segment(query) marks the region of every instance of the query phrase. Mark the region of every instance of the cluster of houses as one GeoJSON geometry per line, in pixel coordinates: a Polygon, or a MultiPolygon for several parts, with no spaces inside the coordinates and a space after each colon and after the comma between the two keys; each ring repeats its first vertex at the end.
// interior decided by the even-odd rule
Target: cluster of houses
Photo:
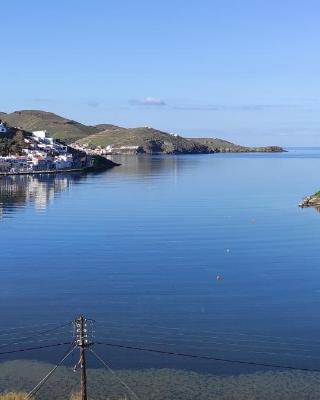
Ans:
{"type": "Polygon", "coordinates": [[[86,143],[81,144],[77,143],[75,143],[72,145],[75,149],[86,152],[87,154],[104,156],[111,155],[120,155],[124,154],[131,155],[135,155],[144,152],[142,146],[119,146],[117,147],[113,145],[108,145],[105,147],[98,146],[93,149],[86,143]]]}
{"type": "MultiPolygon", "coordinates": [[[[0,173],[12,173],[40,171],[56,170],[60,170],[85,167],[87,161],[85,157],[81,160],[75,160],[73,154],[69,152],[67,147],[55,141],[53,138],[49,137],[46,131],[34,131],[31,136],[25,137],[26,148],[23,151],[23,155],[11,155],[4,157],[0,157],[0,173]]],[[[4,123],[0,123],[0,129],[7,129],[4,123]]],[[[0,130],[0,137],[5,132],[0,130]]]]}

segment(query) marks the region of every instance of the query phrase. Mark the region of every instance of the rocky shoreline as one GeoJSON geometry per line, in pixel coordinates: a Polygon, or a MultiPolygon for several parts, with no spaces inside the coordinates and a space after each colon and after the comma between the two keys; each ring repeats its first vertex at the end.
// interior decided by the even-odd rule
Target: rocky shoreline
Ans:
{"type": "Polygon", "coordinates": [[[191,140],[206,147],[208,152],[217,153],[277,153],[286,152],[286,150],[279,146],[269,146],[251,147],[239,145],[219,138],[193,138],[189,140],[191,140]]]}
{"type": "Polygon", "coordinates": [[[309,196],[307,196],[299,203],[299,207],[303,208],[310,207],[315,207],[320,209],[320,192],[318,192],[313,195],[309,196]]]}

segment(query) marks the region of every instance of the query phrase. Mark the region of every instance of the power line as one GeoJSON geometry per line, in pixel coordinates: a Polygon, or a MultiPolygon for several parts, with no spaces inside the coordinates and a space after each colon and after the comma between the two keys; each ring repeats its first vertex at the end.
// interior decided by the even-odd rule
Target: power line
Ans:
{"type": "MultiPolygon", "coordinates": [[[[20,336],[18,337],[12,337],[12,342],[8,342],[8,338],[4,339],[1,339],[0,337],[0,347],[3,343],[3,345],[10,344],[18,342],[27,340],[26,336],[20,336]]],[[[41,335],[41,339],[47,337],[67,336],[70,337],[70,332],[64,331],[57,331],[54,333],[55,332],[43,334],[41,335]]],[[[35,339],[31,341],[34,341],[39,339],[35,339]]]]}
{"type": "Polygon", "coordinates": [[[0,350],[9,346],[18,344],[22,343],[31,339],[35,336],[39,336],[47,334],[55,331],[59,329],[69,325],[72,322],[68,322],[56,326],[52,328],[48,329],[44,331],[36,332],[31,335],[20,338],[21,339],[15,342],[10,342],[0,346],[0,350]]]}
{"type": "Polygon", "coordinates": [[[67,351],[67,352],[59,362],[59,363],[54,366],[41,380],[28,394],[26,398],[27,399],[29,399],[35,395],[47,381],[56,370],[71,354],[74,350],[75,348],[74,344],[71,349],[67,351]]]}
{"type": "Polygon", "coordinates": [[[25,348],[13,350],[10,351],[0,352],[0,356],[3,355],[11,354],[15,353],[24,352],[35,350],[38,350],[48,348],[56,347],[65,345],[69,345],[71,344],[70,340],[69,342],[65,342],[61,343],[51,344],[42,346],[25,348]]]}
{"type": "MultiPolygon", "coordinates": [[[[201,343],[197,343],[197,347],[205,347],[217,345],[218,346],[224,346],[235,347],[239,350],[236,351],[251,351],[257,353],[261,353],[262,351],[266,354],[278,354],[280,348],[274,344],[269,346],[267,345],[256,343],[251,343],[248,341],[245,343],[239,343],[235,341],[224,341],[224,338],[220,339],[220,341],[216,341],[214,336],[211,340],[201,340],[201,343]]],[[[162,336],[146,336],[146,332],[143,332],[143,336],[139,333],[135,334],[131,334],[123,333],[122,340],[127,341],[131,341],[131,339],[137,341],[141,341],[146,342],[146,337],[149,343],[153,342],[153,344],[164,344],[168,346],[177,346],[177,343],[181,344],[182,343],[187,345],[191,344],[195,344],[198,337],[195,338],[197,339],[189,338],[185,335],[181,338],[180,337],[162,336]],[[155,342],[153,339],[164,341],[168,339],[172,342],[165,342],[167,343],[155,342]],[[152,339],[150,342],[149,338],[152,339]]],[[[297,349],[293,347],[283,347],[282,345],[281,351],[289,354],[291,353],[287,353],[291,351],[297,352],[297,349]]],[[[303,348],[299,350],[298,348],[299,352],[308,353],[314,354],[315,349],[307,348],[303,348]]],[[[116,335],[111,329],[107,332],[112,334],[107,337],[102,336],[101,339],[104,340],[113,340],[112,336],[116,335]]],[[[119,334],[117,334],[116,339],[119,339],[119,334]]],[[[281,347],[281,342],[279,344],[281,347]]]]}
{"type": "Polygon", "coordinates": [[[241,364],[255,366],[284,369],[293,370],[305,371],[310,372],[320,372],[320,369],[304,368],[282,365],[263,363],[255,362],[251,361],[237,360],[228,359],[209,356],[205,356],[188,353],[184,353],[147,348],[131,346],[123,345],[114,343],[96,342],[95,344],[108,346],[109,347],[120,348],[132,350],[148,352],[160,354],[165,355],[175,356],[189,358],[217,361],[236,364],[241,364]]]}
{"type": "Polygon", "coordinates": [[[108,364],[92,349],[89,349],[92,354],[94,355],[97,360],[101,362],[108,371],[113,374],[113,375],[137,400],[141,400],[140,399],[136,393],[128,386],[128,384],[122,380],[108,364]]]}
{"type": "MultiPolygon", "coordinates": [[[[82,400],[87,400],[86,379],[86,360],[85,353],[86,349],[90,350],[97,360],[101,362],[106,369],[113,374],[120,383],[134,396],[136,400],[140,400],[138,396],[112,369],[94,350],[90,348],[94,344],[123,349],[153,353],[163,355],[205,360],[253,366],[258,367],[276,368],[286,370],[291,370],[320,373],[320,369],[316,368],[306,368],[294,366],[242,360],[243,359],[232,359],[221,357],[204,355],[166,350],[160,350],[152,348],[139,346],[139,335],[135,334],[127,336],[135,341],[135,345],[122,343],[109,342],[110,338],[106,339],[102,338],[102,341],[90,342],[89,338],[91,329],[88,329],[87,322],[93,321],[81,316],[74,321],[75,337],[70,341],[31,347],[26,347],[14,350],[2,351],[0,355],[4,355],[56,347],[66,345],[71,346],[63,357],[59,362],[34,388],[28,395],[27,399],[33,397],[42,387],[61,364],[71,355],[75,348],[79,348],[80,352],[80,360],[78,364],[80,367],[80,384],[82,400]]],[[[54,332],[70,324],[70,321],[42,331],[35,332],[33,336],[26,336],[19,339],[19,341],[11,342],[1,346],[0,349],[33,339],[31,342],[37,340],[38,342],[50,340],[47,338],[40,340],[34,339],[34,336],[44,337],[49,336],[52,338],[59,334],[54,332]]],[[[246,344],[229,343],[230,346],[237,346],[238,350],[229,350],[241,352],[245,350],[251,352],[255,351],[246,344]]],[[[189,343],[185,335],[177,333],[177,336],[184,336],[179,340],[183,344],[189,343]]],[[[158,343],[162,346],[169,346],[175,344],[167,343],[158,343]]],[[[216,342],[207,342],[205,345],[220,344],[216,342]]],[[[221,349],[210,348],[212,351],[221,352],[221,349]]],[[[224,346],[228,346],[228,342],[219,343],[224,346]]],[[[152,339],[158,339],[162,336],[153,336],[152,339]]],[[[261,351],[261,355],[269,353],[261,351]]],[[[204,351],[210,349],[205,347],[204,351]]],[[[308,351],[303,349],[299,351],[308,351]]]]}
{"type": "MultiPolygon", "coordinates": [[[[44,339],[39,340],[38,338],[36,342],[34,341],[36,340],[32,340],[25,342],[23,342],[24,346],[31,346],[30,342],[31,344],[32,342],[32,346],[41,346],[46,343],[47,344],[51,344],[53,340],[55,340],[61,342],[64,340],[68,341],[68,338],[58,338],[54,336],[53,336],[50,338],[48,337],[44,339]]],[[[70,339],[67,343],[71,343],[70,339]]]]}
{"type": "MultiPolygon", "coordinates": [[[[21,326],[8,328],[1,331],[2,332],[8,332],[27,329],[43,328],[47,326],[53,325],[57,325],[57,323],[53,322],[49,323],[43,324],[37,324],[21,326]]],[[[2,333],[1,332],[0,337],[9,335],[12,333],[2,333]]],[[[73,321],[70,321],[66,322],[61,322],[61,325],[65,323],[70,323],[73,321]]]]}
{"type": "MultiPolygon", "coordinates": [[[[240,345],[233,344],[212,342],[213,343],[208,342],[203,344],[195,344],[189,341],[180,341],[175,343],[161,342],[157,342],[148,340],[148,345],[155,346],[163,346],[177,348],[178,345],[182,344],[187,346],[190,348],[192,344],[195,347],[204,351],[211,350],[219,353],[227,351],[230,353],[249,353],[262,355],[269,356],[274,356],[279,354],[276,348],[274,351],[269,351],[262,349],[251,348],[247,346],[244,347],[240,345]],[[212,346],[219,345],[219,349],[212,346]]],[[[132,339],[124,337],[120,339],[119,337],[109,337],[108,338],[100,337],[99,340],[121,340],[122,344],[124,342],[129,346],[131,342],[137,345],[142,344],[146,345],[146,340],[142,340],[143,338],[139,339],[141,340],[132,339]]],[[[317,361],[315,354],[311,355],[307,354],[307,355],[300,356],[296,353],[291,353],[286,350],[281,350],[281,354],[286,356],[286,357],[302,359],[310,361],[311,360],[317,361]]]]}
{"type": "MultiPolygon", "coordinates": [[[[260,344],[260,342],[270,344],[279,344],[299,346],[306,347],[306,343],[297,342],[297,340],[303,340],[303,338],[295,337],[290,336],[290,341],[284,341],[284,338],[280,336],[277,336],[253,334],[242,332],[221,331],[211,330],[202,330],[201,332],[192,330],[183,330],[182,328],[169,326],[162,326],[143,324],[132,324],[125,322],[125,324],[115,324],[106,320],[99,320],[99,325],[101,326],[105,325],[108,329],[121,330],[127,329],[127,326],[131,326],[130,330],[131,329],[140,329],[144,327],[152,328],[156,333],[161,333],[161,329],[168,333],[168,331],[175,331],[174,335],[181,336],[198,337],[202,339],[207,336],[215,338],[219,338],[220,335],[225,339],[227,335],[232,337],[232,339],[226,339],[229,340],[235,340],[234,336],[240,336],[245,338],[238,340],[248,342],[249,341],[252,343],[253,340],[260,344]],[[280,342],[275,339],[280,339],[280,342]]],[[[308,340],[308,343],[314,346],[320,346],[320,341],[314,340],[312,341],[308,340]]],[[[149,330],[149,331],[143,328],[143,333],[148,332],[152,334],[153,332],[149,330]]]]}

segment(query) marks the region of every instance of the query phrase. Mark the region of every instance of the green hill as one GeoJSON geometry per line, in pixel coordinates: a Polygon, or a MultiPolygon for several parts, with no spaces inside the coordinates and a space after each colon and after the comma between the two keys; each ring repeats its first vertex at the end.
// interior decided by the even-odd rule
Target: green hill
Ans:
{"type": "Polygon", "coordinates": [[[13,127],[19,127],[27,131],[43,130],[47,130],[52,137],[60,139],[67,143],[70,143],[81,138],[97,132],[100,130],[93,126],[88,126],[80,123],[57,115],[53,113],[36,110],[21,110],[8,114],[4,113],[0,113],[0,119],[4,120],[9,125],[13,127]]]}
{"type": "Polygon", "coordinates": [[[114,128],[106,130],[79,140],[77,142],[78,145],[84,145],[90,148],[102,147],[103,148],[110,145],[120,153],[123,152],[125,153],[136,148],[135,152],[140,153],[152,154],[159,153],[171,154],[188,153],[208,153],[210,152],[206,146],[184,138],[180,136],[176,136],[152,128],[144,127],[138,128],[114,128]]]}
{"type": "Polygon", "coordinates": [[[99,125],[95,125],[95,129],[96,127],[99,132],[106,130],[114,130],[122,128],[120,127],[115,125],[109,124],[97,124],[99,125]]]}
{"type": "Polygon", "coordinates": [[[283,148],[275,146],[263,147],[250,147],[242,146],[217,138],[184,138],[180,136],[170,134],[151,128],[146,127],[126,129],[112,126],[112,128],[103,131],[78,140],[77,145],[94,149],[98,147],[103,148],[110,146],[112,147],[112,153],[116,153],[120,154],[127,153],[144,153],[148,154],[161,153],[169,154],[190,153],[200,153],[231,152],[283,152],[283,148]]]}

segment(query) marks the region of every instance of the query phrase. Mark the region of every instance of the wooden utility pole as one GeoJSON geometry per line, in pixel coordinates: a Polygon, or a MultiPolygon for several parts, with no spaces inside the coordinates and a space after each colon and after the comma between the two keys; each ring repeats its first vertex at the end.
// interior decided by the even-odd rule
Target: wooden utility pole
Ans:
{"type": "Polygon", "coordinates": [[[79,347],[80,353],[79,368],[80,366],[80,396],[81,400],[87,400],[87,395],[86,372],[86,357],[85,352],[88,345],[87,325],[87,321],[84,316],[80,316],[75,322],[76,332],[76,339],[77,347],[79,347]]]}

